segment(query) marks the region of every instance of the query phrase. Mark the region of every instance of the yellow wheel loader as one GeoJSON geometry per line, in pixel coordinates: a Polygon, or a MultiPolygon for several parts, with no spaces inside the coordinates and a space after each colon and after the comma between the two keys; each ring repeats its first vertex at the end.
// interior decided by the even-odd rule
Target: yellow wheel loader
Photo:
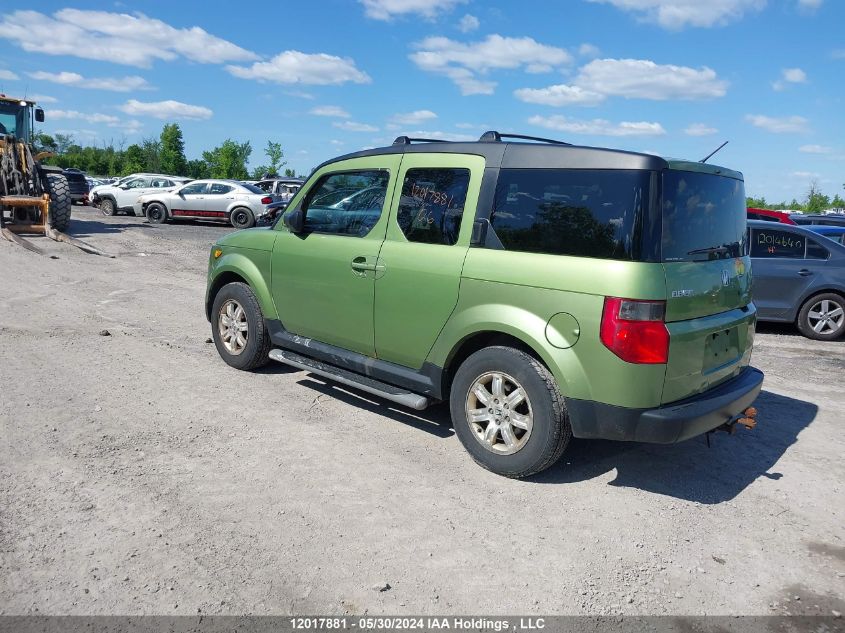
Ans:
{"type": "Polygon", "coordinates": [[[35,122],[44,122],[44,111],[31,100],[12,98],[0,93],[0,234],[5,238],[39,254],[44,254],[40,248],[25,238],[20,234],[41,234],[57,241],[67,242],[90,253],[107,255],[102,251],[65,233],[70,224],[72,204],[68,183],[60,168],[44,165],[39,161],[50,154],[34,154],[32,144],[35,122]]]}

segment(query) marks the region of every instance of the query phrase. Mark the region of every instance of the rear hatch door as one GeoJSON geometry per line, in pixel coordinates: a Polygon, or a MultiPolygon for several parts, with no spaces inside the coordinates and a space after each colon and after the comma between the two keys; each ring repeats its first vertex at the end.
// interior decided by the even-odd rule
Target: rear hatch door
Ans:
{"type": "Polygon", "coordinates": [[[667,287],[666,323],[670,333],[670,350],[662,401],[669,403],[700,393],[738,374],[750,361],[756,313],[751,298],[751,275],[747,244],[745,192],[741,174],[695,163],[664,171],[663,176],[661,252],[667,287]]]}

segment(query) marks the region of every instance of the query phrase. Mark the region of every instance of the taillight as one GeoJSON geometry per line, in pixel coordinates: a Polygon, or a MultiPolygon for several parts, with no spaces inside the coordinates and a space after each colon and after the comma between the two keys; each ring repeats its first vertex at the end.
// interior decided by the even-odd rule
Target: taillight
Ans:
{"type": "Polygon", "coordinates": [[[668,362],[669,334],[664,322],[666,301],[643,301],[609,297],[605,297],[600,332],[601,341],[612,352],[626,362],[640,364],[664,364],[668,362]]]}
{"type": "Polygon", "coordinates": [[[272,203],[273,202],[273,198],[269,196],[264,196],[260,201],[260,203],[264,205],[268,205],[272,203]]]}

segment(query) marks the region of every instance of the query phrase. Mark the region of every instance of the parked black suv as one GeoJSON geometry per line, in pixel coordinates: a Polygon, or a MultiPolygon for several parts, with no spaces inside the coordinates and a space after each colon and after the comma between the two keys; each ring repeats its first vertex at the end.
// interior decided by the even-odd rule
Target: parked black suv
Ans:
{"type": "Polygon", "coordinates": [[[70,195],[73,203],[81,203],[85,204],[88,202],[89,186],[85,175],[81,170],[74,168],[68,168],[63,170],[63,172],[69,184],[70,195]]]}

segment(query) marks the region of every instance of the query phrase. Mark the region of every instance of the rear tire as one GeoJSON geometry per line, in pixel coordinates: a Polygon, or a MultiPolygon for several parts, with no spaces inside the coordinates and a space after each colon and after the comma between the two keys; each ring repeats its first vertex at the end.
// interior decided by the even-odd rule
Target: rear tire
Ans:
{"type": "Polygon", "coordinates": [[[223,286],[214,298],[211,314],[212,336],[218,352],[223,360],[231,366],[241,370],[249,371],[266,365],[270,360],[268,355],[271,347],[271,342],[260,306],[254,292],[246,283],[234,282],[223,286]]]}
{"type": "Polygon", "coordinates": [[[104,216],[114,216],[116,213],[116,204],[111,198],[105,198],[101,200],[99,208],[104,216]]]}
{"type": "Polygon", "coordinates": [[[518,349],[502,346],[486,347],[470,356],[457,369],[451,388],[450,408],[454,429],[464,447],[478,464],[495,473],[513,478],[527,477],[552,466],[561,456],[571,438],[571,427],[562,396],[552,375],[537,359],[518,349]]]}
{"type": "Polygon", "coordinates": [[[797,326],[802,335],[811,339],[827,341],[834,340],[845,334],[845,297],[834,293],[822,293],[809,298],[801,307],[797,320],[797,326]]]}
{"type": "Polygon", "coordinates": [[[159,203],[150,203],[146,209],[146,215],[150,224],[159,224],[164,223],[167,219],[167,212],[164,206],[159,203]]]}
{"type": "Polygon", "coordinates": [[[233,210],[230,215],[230,223],[237,229],[243,229],[250,228],[255,225],[255,218],[251,210],[241,207],[233,210]]]}
{"type": "Polygon", "coordinates": [[[46,179],[46,188],[50,198],[49,223],[51,228],[64,233],[69,227],[72,211],[72,199],[70,195],[69,185],[66,176],[59,174],[47,174],[46,179]]]}

